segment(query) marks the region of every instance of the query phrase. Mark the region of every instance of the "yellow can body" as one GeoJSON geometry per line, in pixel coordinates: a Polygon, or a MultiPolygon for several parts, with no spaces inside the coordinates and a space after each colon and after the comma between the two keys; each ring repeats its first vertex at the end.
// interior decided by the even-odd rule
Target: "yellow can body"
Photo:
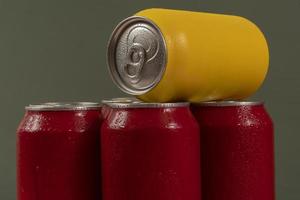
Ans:
{"type": "Polygon", "coordinates": [[[151,20],[160,30],[164,38],[167,50],[166,68],[161,79],[155,87],[143,94],[137,97],[148,102],[164,102],[185,101],[196,102],[212,100],[220,100],[229,99],[236,100],[248,97],[256,91],[262,84],[267,72],[269,63],[269,56],[267,43],[265,37],[256,25],[244,18],[236,16],[185,11],[161,9],[148,9],[137,13],[136,16],[140,16],[151,20]]]}

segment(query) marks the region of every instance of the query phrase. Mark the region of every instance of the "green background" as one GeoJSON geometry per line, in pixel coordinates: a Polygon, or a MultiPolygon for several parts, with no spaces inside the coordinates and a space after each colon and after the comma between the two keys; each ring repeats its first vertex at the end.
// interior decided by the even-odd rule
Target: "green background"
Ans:
{"type": "MultiPolygon", "coordinates": [[[[105,56],[107,41],[112,30],[119,21],[144,8],[155,7],[172,8],[240,15],[250,19],[260,26],[269,41],[271,60],[269,74],[263,86],[254,97],[255,99],[264,100],[275,124],[276,132],[276,178],[277,200],[300,200],[300,135],[299,131],[300,123],[299,119],[300,107],[299,97],[300,93],[300,81],[299,77],[300,69],[300,0],[232,0],[220,1],[156,0],[137,0],[133,1],[117,0],[102,1],[86,0],[0,0],[0,88],[1,94],[0,103],[1,107],[0,122],[0,200],[12,200],[16,198],[15,189],[16,180],[15,169],[15,131],[24,113],[24,106],[30,103],[36,103],[46,101],[99,101],[104,98],[124,96],[113,84],[107,70],[105,56]]],[[[201,29],[201,24],[196,26],[201,29]]]]}

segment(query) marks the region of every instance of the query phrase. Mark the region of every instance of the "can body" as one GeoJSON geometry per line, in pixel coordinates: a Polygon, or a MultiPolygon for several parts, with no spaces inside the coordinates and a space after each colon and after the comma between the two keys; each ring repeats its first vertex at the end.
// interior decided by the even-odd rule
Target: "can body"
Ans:
{"type": "Polygon", "coordinates": [[[193,107],[193,112],[201,127],[201,141],[202,183],[203,199],[206,200],[254,200],[275,200],[274,183],[274,171],[273,128],[271,119],[264,108],[262,104],[246,102],[246,103],[223,102],[223,103],[215,103],[199,105],[193,107]]]}
{"type": "Polygon", "coordinates": [[[137,96],[144,101],[153,102],[170,102],[186,100],[192,102],[231,99],[235,100],[242,99],[251,95],[260,87],[267,73],[269,60],[268,46],[264,36],[257,26],[248,20],[242,17],[227,15],[185,11],[161,9],[148,9],[139,12],[134,16],[125,20],[119,24],[113,33],[110,42],[108,55],[110,68],[117,68],[112,71],[112,76],[116,83],[123,91],[137,96]]]}
{"type": "Polygon", "coordinates": [[[100,198],[100,175],[99,168],[100,164],[99,145],[99,140],[100,118],[99,120],[100,109],[84,110],[59,110],[59,108],[54,108],[48,109],[53,106],[47,105],[47,110],[32,109],[27,110],[25,115],[19,126],[17,133],[17,192],[18,200],[84,200],[88,199],[95,200],[100,198]]]}
{"type": "Polygon", "coordinates": [[[107,120],[104,120],[101,131],[101,142],[103,189],[103,200],[116,200],[120,199],[125,200],[183,200],[200,200],[200,162],[199,131],[197,123],[193,117],[187,106],[184,107],[154,108],[149,107],[145,108],[114,108],[107,120]]]}

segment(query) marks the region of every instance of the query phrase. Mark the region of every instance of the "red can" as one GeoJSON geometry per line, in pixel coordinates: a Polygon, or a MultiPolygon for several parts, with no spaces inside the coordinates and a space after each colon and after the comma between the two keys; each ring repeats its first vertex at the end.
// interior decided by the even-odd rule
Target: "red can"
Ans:
{"type": "Polygon", "coordinates": [[[202,188],[203,200],[275,200],[274,183],[274,161],[273,138],[273,127],[271,119],[265,109],[263,104],[259,102],[242,102],[227,101],[223,102],[208,102],[192,106],[192,110],[201,128],[201,140],[202,188]]]}
{"type": "Polygon", "coordinates": [[[200,200],[200,138],[197,122],[190,111],[188,103],[111,103],[112,110],[108,118],[103,121],[101,132],[101,141],[103,200],[200,200]]]}
{"type": "Polygon", "coordinates": [[[45,103],[45,104],[26,106],[26,113],[17,130],[17,195],[18,200],[95,200],[100,199],[100,174],[99,170],[100,164],[99,146],[100,112],[101,106],[96,103],[45,103]]]}

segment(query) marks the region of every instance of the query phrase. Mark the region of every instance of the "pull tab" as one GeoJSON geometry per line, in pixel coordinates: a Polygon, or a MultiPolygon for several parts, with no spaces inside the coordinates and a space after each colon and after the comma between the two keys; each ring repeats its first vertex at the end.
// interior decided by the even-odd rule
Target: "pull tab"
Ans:
{"type": "Polygon", "coordinates": [[[142,45],[138,43],[133,43],[131,47],[129,49],[127,55],[127,63],[124,67],[124,70],[126,74],[130,79],[130,82],[134,83],[138,83],[140,81],[141,77],[141,72],[144,65],[146,61],[146,52],[142,45]]]}

